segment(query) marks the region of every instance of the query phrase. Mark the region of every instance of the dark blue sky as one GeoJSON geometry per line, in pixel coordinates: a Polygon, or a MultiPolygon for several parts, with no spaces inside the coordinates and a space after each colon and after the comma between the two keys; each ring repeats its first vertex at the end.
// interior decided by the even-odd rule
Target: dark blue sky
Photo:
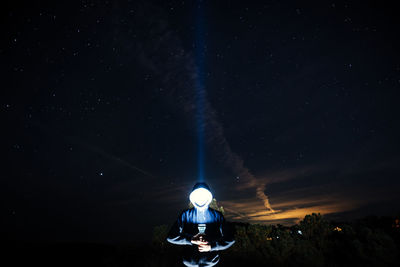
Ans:
{"type": "Polygon", "coordinates": [[[247,5],[242,1],[203,1],[200,13],[196,1],[101,1],[32,2],[13,1],[2,12],[3,32],[0,53],[3,78],[1,97],[3,164],[1,186],[3,229],[11,239],[50,240],[131,241],[136,238],[149,239],[153,225],[173,223],[180,210],[187,207],[189,191],[197,179],[196,83],[202,70],[205,91],[204,108],[205,177],[229,220],[293,224],[310,212],[320,212],[331,218],[345,220],[372,214],[393,214],[399,210],[399,115],[400,64],[398,28],[399,20],[393,5],[370,1],[312,1],[307,3],[270,1],[256,1],[247,5]],[[199,63],[199,37],[204,44],[203,64],[199,63]]]}

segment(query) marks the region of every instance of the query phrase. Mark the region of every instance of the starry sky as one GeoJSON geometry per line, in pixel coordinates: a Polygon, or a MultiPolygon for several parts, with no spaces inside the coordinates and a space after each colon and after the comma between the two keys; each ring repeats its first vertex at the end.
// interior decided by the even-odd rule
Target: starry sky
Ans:
{"type": "Polygon", "coordinates": [[[319,212],[334,220],[350,220],[368,215],[394,214],[399,211],[400,161],[399,140],[400,41],[398,27],[400,22],[394,5],[379,1],[189,1],[8,1],[1,10],[2,30],[0,50],[2,80],[0,100],[2,164],[0,183],[2,235],[14,240],[54,241],[127,242],[151,239],[152,227],[162,224],[171,224],[188,204],[188,196],[199,175],[198,158],[200,141],[204,150],[204,179],[210,186],[227,219],[242,222],[292,225],[311,212],[319,212]],[[199,122],[204,132],[199,141],[199,122]],[[198,102],[199,88],[202,101],[198,102]]]}

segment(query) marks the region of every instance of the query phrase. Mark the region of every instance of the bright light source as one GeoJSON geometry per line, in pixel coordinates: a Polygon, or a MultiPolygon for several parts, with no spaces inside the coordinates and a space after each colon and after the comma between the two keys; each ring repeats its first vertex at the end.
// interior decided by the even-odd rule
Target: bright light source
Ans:
{"type": "Polygon", "coordinates": [[[210,191],[204,188],[196,188],[190,195],[190,200],[195,207],[200,208],[207,206],[211,203],[212,199],[212,195],[210,191]]]}
{"type": "Polygon", "coordinates": [[[198,224],[199,235],[200,234],[205,234],[206,226],[206,224],[198,224]]]}
{"type": "Polygon", "coordinates": [[[298,234],[302,235],[302,231],[300,230],[298,230],[298,234]]]}

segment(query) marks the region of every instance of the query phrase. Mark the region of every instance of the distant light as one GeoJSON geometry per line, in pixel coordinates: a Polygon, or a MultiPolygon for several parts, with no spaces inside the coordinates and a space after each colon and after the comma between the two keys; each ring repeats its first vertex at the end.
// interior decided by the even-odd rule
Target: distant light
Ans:
{"type": "Polygon", "coordinates": [[[335,231],[340,232],[343,230],[339,227],[336,227],[332,230],[335,231]]]}
{"type": "Polygon", "coordinates": [[[296,231],[298,232],[298,234],[302,235],[302,231],[300,230],[296,231]]]}
{"type": "Polygon", "coordinates": [[[103,172],[100,172],[99,175],[102,176],[103,176],[103,172]]]}

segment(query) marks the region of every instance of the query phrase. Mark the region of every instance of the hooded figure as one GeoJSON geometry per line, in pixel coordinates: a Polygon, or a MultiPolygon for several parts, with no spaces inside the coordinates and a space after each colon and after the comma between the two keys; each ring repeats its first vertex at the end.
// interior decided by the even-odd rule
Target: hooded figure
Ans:
{"type": "Polygon", "coordinates": [[[196,183],[189,197],[194,207],[182,212],[168,234],[167,241],[174,244],[186,246],[184,250],[183,263],[187,266],[215,266],[219,261],[219,256],[217,251],[226,249],[233,245],[234,241],[232,232],[228,230],[222,213],[208,207],[213,198],[210,189],[206,183],[196,183]]]}

